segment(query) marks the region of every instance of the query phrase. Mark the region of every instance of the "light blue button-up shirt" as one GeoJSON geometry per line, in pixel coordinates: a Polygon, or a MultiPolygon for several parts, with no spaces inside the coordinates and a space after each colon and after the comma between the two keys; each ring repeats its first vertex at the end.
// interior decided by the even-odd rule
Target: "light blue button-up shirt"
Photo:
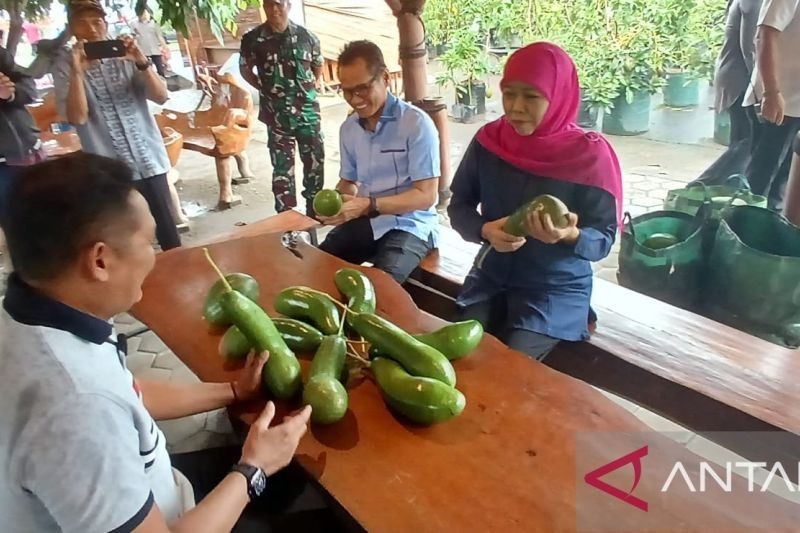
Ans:
{"type": "MultiPolygon", "coordinates": [[[[396,195],[412,188],[413,182],[441,176],[438,132],[432,120],[424,111],[399,99],[390,93],[385,104],[383,113],[373,133],[361,126],[358,115],[353,113],[340,128],[341,178],[356,183],[359,197],[372,196],[379,197],[396,195]]],[[[381,215],[371,220],[374,238],[378,239],[391,230],[399,230],[408,232],[427,242],[437,245],[437,234],[438,216],[433,204],[429,209],[413,211],[398,215],[381,215]]]]}

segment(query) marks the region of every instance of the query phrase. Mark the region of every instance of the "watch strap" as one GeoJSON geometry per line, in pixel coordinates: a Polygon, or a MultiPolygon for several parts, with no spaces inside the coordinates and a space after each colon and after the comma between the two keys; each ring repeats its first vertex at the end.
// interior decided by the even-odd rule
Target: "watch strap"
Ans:
{"type": "Polygon", "coordinates": [[[240,473],[247,479],[248,494],[251,501],[259,495],[256,493],[252,482],[254,477],[259,470],[259,468],[245,463],[239,463],[232,466],[232,471],[240,473]]]}
{"type": "Polygon", "coordinates": [[[373,196],[369,196],[369,207],[368,214],[369,218],[374,218],[380,215],[380,213],[377,207],[377,198],[373,196]]]}
{"type": "Polygon", "coordinates": [[[136,68],[140,71],[145,71],[149,69],[153,64],[151,59],[147,58],[146,62],[141,64],[137,63],[135,63],[136,68]]]}

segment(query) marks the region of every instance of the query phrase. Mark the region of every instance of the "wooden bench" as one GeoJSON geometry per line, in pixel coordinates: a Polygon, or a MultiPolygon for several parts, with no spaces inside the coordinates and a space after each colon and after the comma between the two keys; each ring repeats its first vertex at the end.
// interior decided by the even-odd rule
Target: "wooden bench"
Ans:
{"type": "MultiPolygon", "coordinates": [[[[797,461],[800,457],[800,392],[800,353],[779,346],[596,277],[591,305],[598,316],[597,329],[588,341],[580,343],[561,343],[544,361],[548,366],[631,400],[698,433],[716,432],[709,438],[750,459],[763,457],[797,461]],[[784,432],[780,445],[763,445],[757,439],[745,446],[739,436],[719,432],[762,431],[784,432]]],[[[477,253],[477,245],[464,242],[454,230],[441,226],[440,248],[427,256],[406,286],[420,307],[443,318],[453,318],[455,309],[454,301],[477,253]]]]}
{"type": "Polygon", "coordinates": [[[248,182],[253,176],[246,151],[251,138],[255,122],[254,105],[249,91],[240,85],[233,75],[227,74],[220,76],[200,71],[196,77],[204,95],[193,112],[183,113],[166,110],[155,116],[160,128],[169,127],[181,133],[184,139],[183,147],[214,158],[220,190],[220,207],[227,207],[238,202],[223,201],[223,193],[229,191],[232,183],[240,184],[248,182]],[[235,159],[241,177],[234,181],[232,176],[231,159],[235,159]],[[210,108],[206,110],[199,110],[207,96],[211,101],[210,108]]]}

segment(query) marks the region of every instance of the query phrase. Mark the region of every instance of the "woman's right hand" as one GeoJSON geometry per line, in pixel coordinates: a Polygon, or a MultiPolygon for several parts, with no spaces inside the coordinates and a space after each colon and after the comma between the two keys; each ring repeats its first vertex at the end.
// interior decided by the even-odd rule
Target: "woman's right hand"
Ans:
{"type": "Polygon", "coordinates": [[[482,227],[481,232],[481,236],[490,243],[493,248],[497,251],[503,253],[516,251],[525,244],[526,240],[524,237],[517,236],[504,232],[503,227],[509,217],[504,217],[497,220],[485,223],[482,227]]]}

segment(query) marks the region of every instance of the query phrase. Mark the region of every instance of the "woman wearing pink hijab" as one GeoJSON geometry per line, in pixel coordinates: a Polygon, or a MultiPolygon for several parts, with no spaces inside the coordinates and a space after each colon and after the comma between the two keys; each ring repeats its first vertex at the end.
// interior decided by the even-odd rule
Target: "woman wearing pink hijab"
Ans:
{"type": "Polygon", "coordinates": [[[454,177],[449,212],[452,226],[464,239],[484,245],[457,301],[464,318],[475,318],[510,347],[538,359],[544,358],[560,340],[577,341],[588,339],[587,321],[592,287],[592,263],[607,256],[613,244],[621,214],[621,175],[618,160],[610,144],[598,133],[582,131],[575,123],[580,101],[578,76],[574,64],[566,52],[552,43],[538,42],[519,50],[508,59],[501,84],[505,116],[483,127],[470,145],[454,177]],[[557,229],[548,215],[536,212],[526,222],[531,237],[517,237],[502,231],[506,220],[519,207],[541,194],[550,194],[562,200],[571,210],[568,227],[557,229]]]}

